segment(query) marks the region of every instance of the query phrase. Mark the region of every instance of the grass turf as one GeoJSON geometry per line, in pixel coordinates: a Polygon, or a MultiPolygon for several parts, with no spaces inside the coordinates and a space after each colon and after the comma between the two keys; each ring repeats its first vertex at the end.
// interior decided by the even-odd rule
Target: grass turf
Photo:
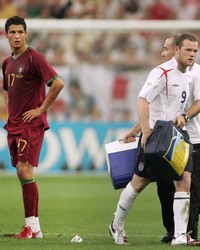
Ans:
{"type": "Polygon", "coordinates": [[[112,221],[113,216],[121,190],[114,190],[111,183],[109,176],[90,176],[80,175],[68,176],[64,175],[60,176],[36,176],[40,194],[40,220],[44,238],[41,240],[18,240],[8,237],[12,234],[19,233],[24,223],[21,189],[16,176],[0,174],[0,181],[0,246],[1,249],[18,249],[22,250],[29,249],[55,250],[70,249],[96,250],[128,249],[141,250],[145,249],[152,250],[165,250],[173,248],[175,250],[189,247],[185,246],[173,247],[169,244],[160,243],[160,238],[166,233],[161,221],[160,206],[156,192],[156,184],[150,184],[142,193],[138,198],[126,221],[126,229],[129,245],[125,246],[121,246],[114,244],[108,232],[108,224],[112,221]],[[77,234],[83,239],[83,243],[71,243],[71,239],[77,234]]]}

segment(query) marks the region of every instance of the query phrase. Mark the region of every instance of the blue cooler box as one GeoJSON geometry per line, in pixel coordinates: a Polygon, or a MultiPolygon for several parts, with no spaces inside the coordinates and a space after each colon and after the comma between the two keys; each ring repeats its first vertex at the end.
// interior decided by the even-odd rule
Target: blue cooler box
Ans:
{"type": "Polygon", "coordinates": [[[137,156],[138,148],[137,150],[138,144],[138,139],[134,142],[128,143],[124,143],[123,140],[119,140],[106,144],[105,145],[106,157],[106,161],[108,169],[108,172],[111,178],[113,187],[116,189],[124,188],[129,183],[133,176],[137,156]]]}

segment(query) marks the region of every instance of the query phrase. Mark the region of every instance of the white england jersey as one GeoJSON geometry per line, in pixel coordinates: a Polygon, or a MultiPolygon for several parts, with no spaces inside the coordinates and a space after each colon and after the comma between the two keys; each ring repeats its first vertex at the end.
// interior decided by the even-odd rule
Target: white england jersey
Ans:
{"type": "Polygon", "coordinates": [[[139,96],[145,99],[149,102],[150,120],[150,128],[153,128],[157,120],[172,120],[183,113],[185,109],[187,100],[189,96],[190,91],[189,90],[189,85],[191,81],[191,74],[185,73],[180,72],[177,68],[177,62],[175,58],[172,59],[160,65],[152,70],[148,76],[146,81],[144,85],[139,94],[139,96]]]}
{"type": "MultiPolygon", "coordinates": [[[[192,79],[191,83],[190,84],[190,95],[187,102],[186,109],[186,110],[196,101],[200,99],[200,65],[196,63],[195,63],[191,69],[192,79]]],[[[189,134],[191,142],[194,144],[200,143],[200,114],[198,114],[198,115],[191,119],[187,125],[186,123],[186,128],[189,134]]]]}

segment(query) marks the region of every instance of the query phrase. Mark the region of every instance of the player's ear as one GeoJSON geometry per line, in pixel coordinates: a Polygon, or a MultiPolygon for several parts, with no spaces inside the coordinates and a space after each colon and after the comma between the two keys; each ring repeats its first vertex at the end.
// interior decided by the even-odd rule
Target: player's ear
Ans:
{"type": "Polygon", "coordinates": [[[177,54],[179,51],[179,47],[177,46],[174,47],[175,54],[177,54]]]}

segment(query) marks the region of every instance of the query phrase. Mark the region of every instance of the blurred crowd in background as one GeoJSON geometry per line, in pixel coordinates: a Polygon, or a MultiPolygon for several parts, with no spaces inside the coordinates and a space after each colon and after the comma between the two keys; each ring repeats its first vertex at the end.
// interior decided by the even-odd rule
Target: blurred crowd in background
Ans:
{"type": "MultiPolygon", "coordinates": [[[[135,31],[111,33],[106,31],[88,32],[72,32],[68,33],[56,32],[28,32],[28,42],[30,46],[42,53],[63,79],[65,83],[65,88],[57,100],[53,105],[49,111],[49,119],[59,121],[104,121],[108,122],[121,121],[133,121],[137,119],[135,104],[138,92],[146,77],[150,68],[154,67],[162,62],[161,54],[164,40],[173,33],[164,32],[160,31],[135,31]]],[[[19,15],[25,18],[66,19],[91,19],[122,20],[127,19],[131,20],[135,19],[140,20],[200,20],[200,0],[146,0],[144,1],[138,0],[27,0],[0,0],[0,19],[5,19],[14,15],[19,15]]],[[[10,52],[3,30],[0,33],[0,67],[3,60],[10,52]]],[[[0,119],[5,120],[7,115],[3,99],[2,87],[0,93],[0,119]]],[[[200,42],[200,31],[188,31],[193,33],[200,42]]],[[[2,85],[2,76],[0,73],[0,88],[2,85]]]]}
{"type": "Polygon", "coordinates": [[[0,0],[0,18],[7,18],[13,15],[19,15],[25,18],[52,18],[81,19],[85,18],[94,19],[133,19],[137,18],[142,19],[158,19],[162,20],[167,19],[199,19],[200,11],[200,1],[198,0],[145,0],[146,1],[138,0],[42,0],[44,1],[36,0],[0,0]]]}

